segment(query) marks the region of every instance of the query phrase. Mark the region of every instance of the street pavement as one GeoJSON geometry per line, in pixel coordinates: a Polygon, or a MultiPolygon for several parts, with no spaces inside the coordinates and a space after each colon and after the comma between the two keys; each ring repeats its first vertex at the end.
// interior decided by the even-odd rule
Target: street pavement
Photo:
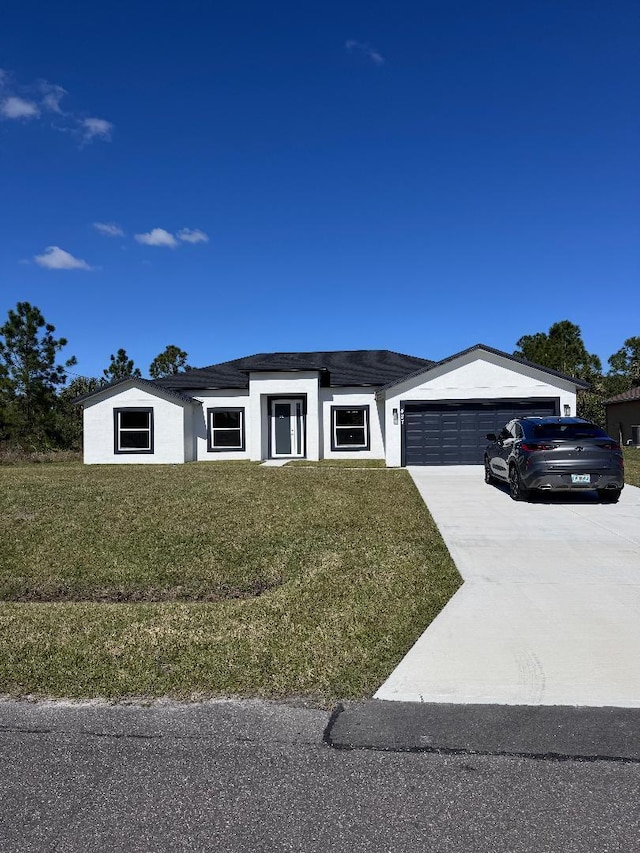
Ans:
{"type": "MultiPolygon", "coordinates": [[[[375,851],[447,853],[583,853],[601,851],[632,853],[640,848],[640,763],[633,760],[555,760],[508,756],[331,748],[328,711],[267,702],[206,702],[198,705],[155,701],[150,706],[0,701],[0,849],[3,853],[123,851],[230,851],[350,851],[375,851]]],[[[343,713],[330,721],[335,730],[343,713]]]]}
{"type": "Polygon", "coordinates": [[[505,487],[485,485],[482,466],[409,468],[410,472],[465,582],[375,694],[378,700],[446,703],[640,707],[640,489],[626,485],[618,504],[599,504],[594,493],[542,495],[535,503],[512,502],[505,487]]]}

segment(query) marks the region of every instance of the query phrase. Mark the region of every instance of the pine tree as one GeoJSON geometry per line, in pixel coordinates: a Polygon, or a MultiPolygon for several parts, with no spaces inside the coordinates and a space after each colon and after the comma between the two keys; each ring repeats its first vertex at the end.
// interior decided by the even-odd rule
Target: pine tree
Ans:
{"type": "Polygon", "coordinates": [[[189,367],[186,362],[188,355],[185,351],[174,345],[168,345],[163,352],[158,355],[152,362],[149,369],[150,377],[157,379],[176,374],[182,370],[188,370],[189,367]]]}
{"type": "Polygon", "coordinates": [[[141,373],[139,369],[134,367],[134,361],[128,357],[125,348],[119,348],[115,356],[111,353],[109,367],[103,371],[103,375],[107,382],[111,382],[131,377],[140,377],[141,373]]]}
{"type": "Polygon", "coordinates": [[[9,310],[7,320],[0,330],[0,437],[11,442],[26,444],[46,444],[52,439],[58,402],[57,391],[67,380],[66,369],[77,363],[74,356],[61,363],[57,362],[58,354],[67,344],[66,338],[54,338],[55,327],[47,322],[38,308],[27,302],[18,302],[15,310],[9,310]]]}

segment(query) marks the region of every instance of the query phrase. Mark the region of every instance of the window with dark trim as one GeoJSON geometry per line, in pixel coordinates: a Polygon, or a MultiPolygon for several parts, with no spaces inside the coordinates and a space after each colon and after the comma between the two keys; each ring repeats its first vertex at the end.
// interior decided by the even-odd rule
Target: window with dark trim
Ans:
{"type": "Polygon", "coordinates": [[[154,454],[154,444],[153,408],[141,407],[114,408],[114,453],[119,454],[154,454]]]}
{"type": "Polygon", "coordinates": [[[208,444],[207,448],[209,452],[241,451],[245,450],[245,427],[244,422],[245,408],[216,407],[207,409],[207,438],[208,444]]]}
{"type": "Polygon", "coordinates": [[[331,450],[336,451],[368,450],[370,446],[369,423],[369,406],[332,406],[331,411],[331,450]]]}

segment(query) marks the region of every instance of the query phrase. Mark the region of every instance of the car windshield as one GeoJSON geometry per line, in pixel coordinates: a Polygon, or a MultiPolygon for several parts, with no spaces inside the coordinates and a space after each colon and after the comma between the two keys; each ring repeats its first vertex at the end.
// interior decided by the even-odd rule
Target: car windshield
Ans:
{"type": "Polygon", "coordinates": [[[607,437],[607,433],[595,425],[587,423],[583,424],[575,423],[545,423],[534,426],[533,433],[536,438],[555,439],[573,439],[596,438],[607,437]]]}

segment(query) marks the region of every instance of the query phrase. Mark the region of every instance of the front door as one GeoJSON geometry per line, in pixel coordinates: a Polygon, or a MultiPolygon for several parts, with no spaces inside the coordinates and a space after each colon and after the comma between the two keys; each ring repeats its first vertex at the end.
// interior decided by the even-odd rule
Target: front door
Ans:
{"type": "Polygon", "coordinates": [[[271,401],[271,454],[273,458],[284,457],[304,457],[304,428],[303,401],[299,399],[276,399],[271,401]]]}

